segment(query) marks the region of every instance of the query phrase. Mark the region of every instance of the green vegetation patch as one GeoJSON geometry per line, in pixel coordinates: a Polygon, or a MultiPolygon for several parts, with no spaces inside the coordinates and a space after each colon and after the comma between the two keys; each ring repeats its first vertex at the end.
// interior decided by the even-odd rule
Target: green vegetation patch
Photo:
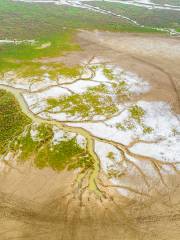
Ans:
{"type": "MultiPolygon", "coordinates": [[[[180,22],[179,13],[178,11],[157,9],[151,9],[151,10],[147,8],[135,6],[133,5],[128,5],[116,2],[96,1],[88,3],[88,4],[99,7],[103,9],[111,11],[116,14],[118,14],[131,18],[132,20],[136,20],[140,24],[145,26],[144,30],[148,31],[148,27],[150,32],[154,29],[150,29],[153,27],[166,28],[173,28],[177,29],[180,28],[180,22]]],[[[165,0],[153,0],[160,3],[161,1],[161,3],[165,0]]],[[[178,1],[180,0],[173,0],[174,2],[178,1]]],[[[170,0],[166,0],[166,2],[169,1],[170,0]]],[[[143,27],[142,30],[143,32],[143,27]]]]}
{"type": "Polygon", "coordinates": [[[11,150],[16,152],[20,150],[21,154],[19,157],[19,162],[22,163],[29,160],[33,160],[34,164],[37,168],[42,169],[46,167],[49,167],[56,171],[60,171],[66,169],[70,170],[72,169],[81,168],[82,170],[86,170],[93,167],[93,159],[86,149],[80,146],[77,142],[76,136],[71,138],[72,139],[65,138],[54,145],[52,140],[54,135],[51,125],[40,124],[36,129],[37,134],[35,140],[32,136],[31,129],[32,131],[32,125],[20,136],[11,144],[11,150]]]}
{"type": "MultiPolygon", "coordinates": [[[[28,61],[46,57],[54,57],[62,55],[67,52],[80,50],[79,45],[75,43],[74,34],[77,29],[85,29],[92,30],[96,29],[103,30],[127,32],[157,32],[156,30],[148,28],[143,28],[133,25],[129,21],[113,16],[90,11],[86,9],[77,8],[64,5],[59,6],[54,4],[46,3],[47,4],[19,2],[8,0],[0,0],[0,39],[21,40],[35,40],[35,43],[22,42],[21,44],[16,44],[16,42],[9,44],[0,44],[0,72],[5,70],[7,68],[16,68],[17,61],[28,61]]],[[[106,73],[110,76],[112,74],[106,73]]]]}
{"type": "Polygon", "coordinates": [[[0,90],[0,154],[1,154],[5,151],[7,146],[10,141],[18,135],[21,134],[24,129],[27,125],[31,123],[31,120],[21,111],[20,107],[15,98],[12,94],[4,90],[0,90]]]}
{"type": "MultiPolygon", "coordinates": [[[[37,43],[33,44],[28,43],[14,44],[0,44],[0,56],[1,60],[0,67],[0,73],[7,72],[5,71],[12,70],[20,69],[24,67],[25,67],[25,71],[27,68],[32,73],[35,69],[33,68],[38,67],[38,63],[33,62],[29,62],[36,59],[39,59],[45,57],[52,57],[59,56],[66,52],[78,50],[80,49],[79,46],[72,41],[72,31],[62,31],[61,34],[57,34],[52,36],[51,38],[47,37],[43,40],[44,39],[38,39],[37,43]],[[41,49],[37,48],[42,44],[47,42],[48,40],[51,44],[49,47],[41,49]]],[[[35,74],[37,70],[37,69],[34,73],[35,74]]]]}
{"type": "Polygon", "coordinates": [[[130,107],[129,111],[131,115],[131,118],[135,119],[138,123],[141,123],[142,119],[142,118],[145,114],[145,113],[144,109],[136,105],[135,105],[131,107],[130,107]]]}
{"type": "Polygon", "coordinates": [[[109,179],[114,178],[119,179],[123,177],[124,175],[125,177],[125,172],[121,171],[118,169],[116,169],[112,167],[111,166],[108,170],[108,177],[109,179]]]}
{"type": "Polygon", "coordinates": [[[76,138],[73,138],[69,140],[64,140],[60,142],[61,143],[55,145],[51,148],[45,146],[41,148],[39,152],[35,161],[35,165],[39,168],[50,167],[54,170],[60,171],[61,170],[65,169],[65,168],[69,170],[79,168],[86,170],[93,167],[93,160],[91,156],[82,148],[77,144],[76,138]]]}
{"type": "MultiPolygon", "coordinates": [[[[3,65],[8,64],[9,60],[30,60],[45,57],[52,57],[61,55],[65,52],[79,50],[79,46],[75,43],[73,38],[75,29],[87,29],[91,30],[94,29],[116,31],[124,31],[128,32],[135,31],[145,32],[154,31],[149,29],[134,26],[125,20],[113,16],[109,16],[99,13],[92,12],[88,10],[66,6],[59,6],[52,4],[42,4],[40,3],[34,4],[22,2],[15,2],[8,0],[0,0],[0,39],[12,39],[24,40],[26,39],[35,40],[34,44],[26,42],[19,44],[11,43],[13,44],[0,44],[0,57],[3,62],[3,65]]],[[[2,65],[0,64],[0,70],[2,65]]]]}
{"type": "Polygon", "coordinates": [[[130,94],[127,87],[127,83],[124,81],[120,81],[116,82],[113,82],[112,84],[113,92],[116,96],[117,101],[119,102],[123,102],[128,100],[130,96],[130,94]]]}
{"type": "Polygon", "coordinates": [[[79,65],[69,67],[61,63],[47,63],[45,64],[38,62],[25,61],[25,62],[18,63],[14,63],[14,64],[10,62],[6,65],[5,63],[4,67],[1,63],[0,72],[0,76],[4,76],[2,75],[9,71],[13,71],[15,74],[17,78],[28,78],[32,81],[41,81],[47,76],[52,80],[57,80],[59,76],[69,77],[70,78],[74,78],[80,76],[82,69],[83,68],[79,65]]]}
{"type": "Polygon", "coordinates": [[[104,68],[103,70],[104,76],[110,80],[113,80],[114,78],[113,70],[108,68],[104,68]]]}
{"type": "Polygon", "coordinates": [[[96,12],[91,11],[87,9],[78,8],[65,5],[60,5],[60,6],[48,3],[46,4],[36,3],[14,2],[10,0],[0,0],[0,39],[10,38],[11,39],[17,38],[18,39],[43,39],[49,42],[49,38],[53,37],[55,35],[61,36],[62,33],[65,32],[78,29],[87,29],[91,30],[93,29],[106,30],[115,31],[113,30],[122,31],[153,31],[148,29],[143,29],[137,26],[134,26],[124,19],[118,18],[114,16],[103,14],[96,12]]]}
{"type": "Polygon", "coordinates": [[[160,4],[167,4],[171,5],[180,6],[180,1],[178,0],[152,0],[153,3],[160,4]]]}
{"type": "Polygon", "coordinates": [[[72,116],[79,116],[84,119],[90,118],[90,120],[93,116],[98,115],[108,116],[114,113],[118,110],[111,96],[109,91],[105,85],[102,84],[97,86],[88,88],[86,92],[81,94],[77,94],[75,93],[69,96],[64,96],[58,99],[53,99],[51,98],[47,100],[47,102],[49,106],[46,111],[50,111],[54,108],[58,106],[60,106],[61,110],[60,111],[72,116]]]}
{"type": "Polygon", "coordinates": [[[66,168],[69,169],[81,168],[82,170],[86,170],[93,167],[94,160],[88,152],[86,148],[81,147],[77,142],[76,136],[70,139],[65,136],[61,141],[55,144],[53,142],[54,132],[53,134],[52,126],[44,124],[41,124],[35,127],[31,120],[21,111],[20,107],[15,98],[12,94],[4,90],[0,90],[0,154],[11,152],[15,155],[18,154],[18,159],[20,163],[22,163],[29,160],[33,160],[35,166],[41,169],[47,167],[49,167],[56,171],[60,171],[66,168]]]}
{"type": "Polygon", "coordinates": [[[136,124],[140,125],[144,134],[150,134],[153,130],[154,129],[150,127],[145,125],[143,122],[143,118],[145,115],[145,110],[137,105],[132,105],[128,110],[130,114],[130,115],[127,119],[122,122],[116,124],[116,128],[122,131],[133,130],[136,126],[136,124]]]}
{"type": "Polygon", "coordinates": [[[111,160],[115,160],[115,154],[112,152],[108,152],[107,157],[108,158],[111,160]]]}
{"type": "Polygon", "coordinates": [[[26,42],[17,44],[13,43],[5,43],[0,44],[0,58],[4,60],[6,62],[7,59],[13,60],[30,60],[45,57],[52,57],[61,55],[65,52],[76,50],[79,50],[79,46],[72,42],[72,31],[68,31],[62,30],[60,34],[56,33],[51,37],[48,36],[40,38],[37,38],[35,43],[33,44],[26,42]],[[52,43],[49,47],[40,49],[41,44],[46,44],[48,42],[52,43]]]}

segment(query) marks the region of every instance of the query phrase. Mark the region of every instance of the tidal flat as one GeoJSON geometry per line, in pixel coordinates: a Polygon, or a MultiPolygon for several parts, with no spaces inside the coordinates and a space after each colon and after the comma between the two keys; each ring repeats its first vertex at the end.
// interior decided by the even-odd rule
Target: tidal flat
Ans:
{"type": "Polygon", "coordinates": [[[36,240],[85,240],[122,240],[178,240],[180,232],[179,198],[180,144],[180,107],[179,82],[180,42],[178,34],[179,23],[178,14],[178,7],[174,11],[176,0],[166,9],[167,0],[145,2],[141,1],[120,1],[115,3],[108,1],[78,1],[74,2],[48,1],[20,1],[0,0],[0,175],[0,240],[36,240]],[[159,15],[158,21],[149,21],[149,16],[154,16],[159,15]],[[172,21],[167,20],[167,14],[172,21]],[[168,11],[172,13],[170,18],[168,11]]]}

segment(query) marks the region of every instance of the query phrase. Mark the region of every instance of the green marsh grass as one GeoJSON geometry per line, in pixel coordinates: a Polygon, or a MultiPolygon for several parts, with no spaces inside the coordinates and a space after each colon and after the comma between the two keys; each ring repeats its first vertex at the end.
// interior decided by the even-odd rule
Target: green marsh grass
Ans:
{"type": "Polygon", "coordinates": [[[2,153],[6,148],[9,142],[18,135],[21,134],[26,126],[31,123],[31,121],[28,117],[23,114],[18,103],[17,102],[14,96],[10,93],[4,90],[0,90],[0,153],[2,153]]]}

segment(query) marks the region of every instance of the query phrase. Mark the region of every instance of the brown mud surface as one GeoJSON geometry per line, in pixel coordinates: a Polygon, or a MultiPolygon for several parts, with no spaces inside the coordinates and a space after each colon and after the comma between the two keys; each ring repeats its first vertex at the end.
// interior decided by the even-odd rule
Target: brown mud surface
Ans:
{"type": "MultiPolygon", "coordinates": [[[[172,175],[168,177],[170,185],[163,189],[154,192],[152,197],[135,199],[131,199],[121,196],[114,190],[108,190],[104,187],[103,191],[107,192],[110,197],[107,199],[98,197],[92,193],[86,193],[82,196],[78,186],[74,182],[76,175],[75,171],[57,173],[49,169],[41,170],[35,169],[30,162],[25,165],[18,165],[0,175],[0,240],[114,240],[178,240],[180,235],[180,178],[172,175]]],[[[69,54],[63,57],[48,59],[42,59],[41,61],[55,62],[60,61],[70,65],[78,64],[94,57],[102,59],[106,62],[112,63],[137,74],[152,85],[151,91],[141,96],[141,99],[155,101],[165,101],[171,104],[174,111],[180,112],[179,104],[180,90],[180,39],[160,36],[137,34],[128,34],[101,32],[94,32],[82,31],[77,34],[76,38],[83,51],[69,54]]],[[[103,179],[103,173],[99,176],[103,179]]]]}

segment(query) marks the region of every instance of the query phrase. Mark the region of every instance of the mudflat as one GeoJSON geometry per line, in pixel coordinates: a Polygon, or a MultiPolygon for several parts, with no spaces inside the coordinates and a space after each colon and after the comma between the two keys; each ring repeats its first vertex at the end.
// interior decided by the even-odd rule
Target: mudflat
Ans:
{"type": "MultiPolygon", "coordinates": [[[[149,190],[144,193],[144,184],[141,188],[141,181],[132,174],[127,175],[126,183],[138,185],[137,191],[130,187],[123,187],[133,194],[122,194],[118,190],[118,186],[114,186],[108,177],[104,169],[100,166],[98,178],[100,195],[87,190],[89,171],[79,187],[76,179],[78,170],[69,170],[65,169],[59,173],[51,169],[34,169],[33,159],[22,165],[17,163],[7,166],[0,176],[0,239],[5,240],[11,239],[66,240],[163,240],[178,240],[180,233],[180,201],[179,174],[174,163],[167,164],[174,169],[174,173],[161,174],[162,161],[157,161],[150,157],[146,158],[131,154],[132,158],[138,156],[144,166],[148,160],[154,167],[155,173],[159,175],[159,179],[154,181],[152,176],[146,175],[137,164],[133,165],[144,180],[148,184],[149,190]]],[[[37,59],[41,63],[64,63],[69,66],[81,64],[92,59],[96,63],[113,65],[122,69],[127,72],[132,72],[136,74],[151,86],[149,90],[131,97],[131,102],[146,101],[151,103],[166,102],[171,106],[173,112],[179,116],[180,108],[180,73],[179,69],[180,57],[180,38],[152,35],[102,32],[98,31],[83,31],[76,33],[76,40],[80,45],[81,51],[67,54],[59,57],[37,59]]],[[[106,143],[119,147],[122,152],[129,153],[126,147],[117,145],[114,140],[106,140],[106,143]]],[[[93,141],[101,141],[99,136],[95,140],[93,133],[86,138],[93,137],[93,141]]],[[[87,135],[81,129],[82,136],[87,135]]],[[[137,139],[134,139],[133,145],[137,139]]]]}

